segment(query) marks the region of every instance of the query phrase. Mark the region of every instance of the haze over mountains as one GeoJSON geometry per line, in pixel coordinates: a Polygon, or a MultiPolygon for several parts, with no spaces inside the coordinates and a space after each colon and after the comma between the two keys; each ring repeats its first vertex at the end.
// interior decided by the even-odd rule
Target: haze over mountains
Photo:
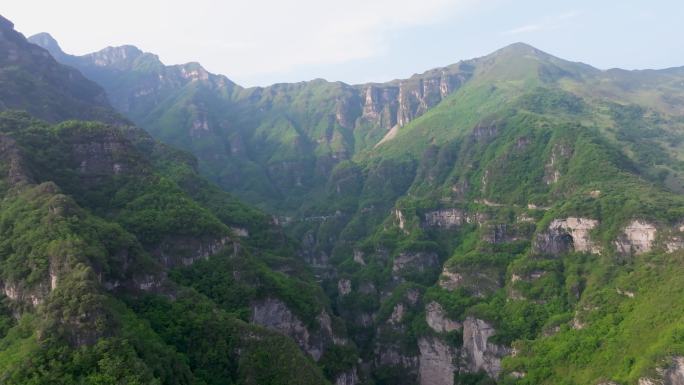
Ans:
{"type": "Polygon", "coordinates": [[[521,42],[487,55],[391,82],[355,85],[319,80],[246,89],[193,63],[169,66],[132,46],[112,47],[84,56],[67,55],[47,33],[24,39],[6,19],[0,19],[0,256],[0,286],[5,294],[0,309],[0,383],[316,384],[655,384],[684,385],[684,280],[684,67],[646,71],[602,70],[557,58],[521,42]]]}
{"type": "Polygon", "coordinates": [[[542,84],[553,87],[581,89],[582,97],[595,99],[599,97],[618,102],[640,102],[666,113],[676,113],[681,100],[681,68],[657,71],[598,70],[586,65],[563,61],[521,43],[512,45],[484,58],[465,61],[443,68],[434,69],[407,79],[381,84],[349,85],[321,80],[244,89],[225,77],[208,73],[197,63],[165,67],[155,55],[143,52],[132,46],[112,47],[79,58],[65,54],[48,34],[39,34],[29,39],[49,50],[60,61],[75,67],[105,88],[114,106],[161,140],[194,153],[207,174],[223,187],[260,206],[279,211],[297,209],[308,199],[308,193],[322,182],[335,164],[372,148],[384,137],[391,138],[404,126],[430,109],[470,80],[474,76],[491,81],[498,77],[526,77],[537,71],[542,84]],[[643,95],[655,91],[656,95],[643,95]]]}

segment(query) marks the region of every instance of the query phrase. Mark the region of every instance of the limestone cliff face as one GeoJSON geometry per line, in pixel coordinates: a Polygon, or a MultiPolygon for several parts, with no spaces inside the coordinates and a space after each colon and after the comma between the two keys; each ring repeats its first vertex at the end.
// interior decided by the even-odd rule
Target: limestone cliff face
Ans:
{"type": "Polygon", "coordinates": [[[593,241],[590,236],[590,232],[598,225],[598,221],[593,219],[572,217],[562,219],[556,219],[551,222],[547,230],[537,235],[534,244],[535,251],[553,255],[560,255],[572,251],[584,252],[597,254],[600,253],[600,246],[593,241]]]}
{"type": "Polygon", "coordinates": [[[398,226],[401,230],[407,231],[406,227],[406,220],[404,215],[402,211],[396,208],[393,212],[398,226]]]}
{"type": "Polygon", "coordinates": [[[424,215],[424,221],[425,225],[432,227],[447,228],[458,227],[469,221],[464,210],[456,209],[444,209],[429,212],[424,215]]]}
{"type": "Polygon", "coordinates": [[[206,237],[202,238],[182,237],[172,237],[164,240],[151,252],[163,266],[170,268],[180,266],[188,266],[200,260],[205,260],[226,248],[230,248],[231,251],[236,252],[238,245],[228,236],[221,237],[206,237]]]}
{"type": "Polygon", "coordinates": [[[419,375],[419,354],[415,348],[407,348],[406,344],[401,342],[402,338],[409,330],[412,319],[406,316],[414,314],[422,307],[420,290],[415,289],[409,289],[403,295],[393,306],[392,313],[383,318],[376,318],[375,328],[373,370],[386,370],[403,374],[398,377],[393,375],[393,381],[399,384],[415,384],[419,375]]]}
{"type": "Polygon", "coordinates": [[[43,303],[44,301],[57,284],[57,275],[51,276],[38,284],[31,287],[27,287],[21,283],[4,282],[0,282],[0,288],[6,297],[13,301],[18,303],[35,307],[43,303]]]}
{"type": "Polygon", "coordinates": [[[624,228],[623,232],[614,243],[618,252],[625,254],[633,254],[637,255],[651,251],[656,237],[657,229],[655,225],[642,220],[634,220],[624,228]]]}
{"type": "Polygon", "coordinates": [[[488,341],[491,336],[495,334],[495,329],[489,324],[486,321],[472,317],[467,317],[463,324],[463,336],[462,359],[463,365],[461,368],[462,371],[473,373],[483,370],[492,378],[497,378],[501,371],[501,359],[505,356],[511,354],[511,349],[507,347],[494,344],[488,341]]]}
{"type": "Polygon", "coordinates": [[[370,122],[373,124],[378,125],[386,129],[390,128],[397,124],[398,96],[398,91],[397,87],[382,87],[374,85],[368,85],[363,88],[362,95],[363,104],[362,111],[362,119],[370,122]]]}
{"type": "Polygon", "coordinates": [[[430,108],[437,104],[462,85],[472,75],[467,67],[458,65],[447,68],[437,69],[420,75],[415,75],[409,79],[380,84],[370,84],[358,86],[361,91],[363,104],[361,119],[382,127],[387,130],[396,126],[403,126],[423,114],[430,108]]]}
{"type": "Polygon", "coordinates": [[[69,159],[78,171],[80,182],[86,185],[99,183],[107,178],[117,175],[150,173],[143,169],[147,162],[142,159],[136,152],[132,144],[120,130],[105,128],[88,131],[75,128],[73,129],[65,130],[62,136],[69,147],[69,159]]]}
{"type": "Polygon", "coordinates": [[[433,252],[402,252],[394,258],[392,269],[393,276],[398,278],[401,274],[418,272],[422,273],[431,269],[438,267],[439,263],[439,258],[437,254],[433,252]]]}
{"type": "Polygon", "coordinates": [[[554,184],[560,180],[561,174],[561,164],[572,156],[572,149],[570,146],[563,144],[555,144],[551,151],[548,162],[545,166],[544,182],[548,185],[554,184]]]}
{"type": "Polygon", "coordinates": [[[684,385],[684,357],[680,356],[671,357],[671,362],[666,363],[664,367],[660,367],[656,368],[657,375],[654,377],[641,377],[638,381],[638,385],[684,385]]]}
{"type": "Polygon", "coordinates": [[[423,226],[430,227],[444,228],[445,229],[456,228],[465,224],[474,223],[480,225],[486,220],[486,215],[482,213],[470,213],[464,210],[455,208],[450,208],[448,209],[443,209],[431,211],[424,214],[423,222],[423,226]]]}
{"type": "Polygon", "coordinates": [[[452,385],[454,382],[454,374],[457,370],[458,352],[443,340],[435,337],[424,337],[419,339],[418,346],[420,352],[419,359],[419,385],[452,385]]]}
{"type": "Polygon", "coordinates": [[[316,319],[317,325],[316,330],[310,330],[306,326],[288,307],[283,301],[275,298],[267,298],[267,299],[255,302],[251,305],[251,322],[279,332],[291,338],[299,345],[302,350],[306,352],[316,361],[320,359],[326,348],[335,342],[335,338],[332,329],[330,316],[323,310],[316,319]]]}
{"type": "MultiPolygon", "coordinates": [[[[408,377],[416,378],[417,376],[419,365],[419,358],[415,355],[404,353],[401,348],[395,345],[384,345],[375,349],[374,356],[374,367],[384,367],[399,368],[405,372],[408,377]]],[[[406,383],[411,383],[411,379],[407,379],[406,383]]]]}
{"type": "Polygon", "coordinates": [[[429,327],[433,329],[435,332],[442,333],[461,329],[462,327],[461,323],[448,318],[444,310],[440,304],[434,301],[432,301],[426,305],[425,309],[426,315],[426,321],[429,327]]]}
{"type": "Polygon", "coordinates": [[[22,183],[27,183],[32,181],[21,152],[15,141],[11,138],[5,135],[0,134],[0,164],[5,166],[7,180],[10,186],[13,186],[22,183]]]}
{"type": "Polygon", "coordinates": [[[340,296],[344,296],[350,294],[352,290],[352,282],[348,279],[343,278],[338,281],[338,293],[340,296]]]}
{"type": "Polygon", "coordinates": [[[680,356],[677,356],[672,358],[672,365],[665,370],[664,375],[665,385],[684,385],[684,357],[680,356]]]}
{"type": "Polygon", "coordinates": [[[335,385],[354,385],[358,384],[360,380],[359,378],[357,368],[352,369],[344,372],[338,375],[335,379],[335,385]]]}
{"type": "Polygon", "coordinates": [[[495,244],[513,242],[523,240],[529,240],[534,230],[534,225],[531,223],[522,222],[522,223],[511,224],[503,223],[490,224],[485,227],[482,239],[489,243],[495,244]]]}

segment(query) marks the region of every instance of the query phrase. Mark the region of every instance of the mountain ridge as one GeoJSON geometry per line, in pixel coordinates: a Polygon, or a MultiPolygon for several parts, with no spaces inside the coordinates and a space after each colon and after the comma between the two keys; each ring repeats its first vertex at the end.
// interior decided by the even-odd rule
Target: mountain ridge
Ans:
{"type": "MultiPolygon", "coordinates": [[[[10,213],[44,207],[40,194],[53,194],[57,188],[94,213],[131,233],[149,258],[165,263],[161,268],[184,295],[170,302],[157,297],[122,297],[131,315],[148,321],[159,338],[182,353],[191,364],[185,375],[218,382],[224,351],[239,351],[250,329],[242,321],[265,325],[289,337],[277,351],[258,349],[243,360],[229,355],[229,377],[238,383],[261,383],[253,373],[274,354],[292,355],[305,370],[308,383],[322,382],[320,372],[339,385],[420,385],[681,384],[684,377],[683,281],[684,225],[684,79],[677,69],[651,72],[603,70],[553,57],[526,44],[514,44],[488,55],[397,81],[356,86],[323,80],[279,84],[262,88],[217,87],[211,74],[173,72],[174,67],[131,63],[113,48],[111,60],[89,55],[79,66],[102,85],[119,109],[158,139],[196,154],[199,160],[154,142],[139,129],[69,122],[52,127],[7,112],[0,114],[0,145],[10,150],[0,156],[0,172],[11,182],[27,164],[43,187],[20,196],[32,204],[12,203],[10,213]],[[200,239],[220,239],[224,233],[235,248],[203,258],[186,251],[200,239]],[[197,170],[227,190],[253,200],[277,215],[277,219],[243,206],[199,176],[197,170]],[[229,334],[242,342],[231,345],[220,327],[209,329],[218,339],[198,333],[202,324],[231,325],[229,334]],[[217,340],[218,353],[209,357],[194,349],[197,337],[202,351],[217,340]],[[113,201],[101,191],[115,189],[113,201]],[[306,354],[318,364],[300,359],[306,354]]],[[[51,278],[52,264],[32,264],[13,251],[10,263],[0,265],[12,277],[25,277],[25,265],[51,278]]],[[[69,264],[56,282],[91,282],[88,275],[69,264]]],[[[68,292],[111,295],[95,286],[64,285],[68,292]]],[[[125,314],[94,300],[95,316],[125,314]]],[[[28,304],[42,291],[8,291],[28,304]]],[[[119,265],[115,255],[92,253],[102,265],[119,265]]],[[[134,354],[148,365],[149,338],[134,354]]],[[[290,365],[281,364],[283,382],[297,370],[290,365]]],[[[99,244],[93,234],[77,227],[73,232],[99,244]]],[[[85,345],[103,336],[82,334],[85,345]]],[[[9,220],[24,227],[28,214],[9,220]]],[[[155,280],[142,279],[138,285],[155,287],[155,280]]],[[[12,184],[0,179],[0,192],[12,184]]],[[[9,232],[19,246],[25,240],[9,232]]],[[[60,208],[79,210],[69,203],[60,208]]]]}
{"type": "Polygon", "coordinates": [[[0,382],[9,384],[40,383],[162,383],[215,384],[229,382],[248,384],[270,382],[324,384],[354,369],[354,347],[344,345],[344,329],[336,328],[326,298],[306,265],[295,256],[296,243],[283,234],[269,215],[245,205],[200,176],[194,156],[158,142],[110,108],[106,99],[89,101],[88,90],[105,91],[73,69],[57,64],[46,51],[25,41],[20,33],[0,28],[0,56],[32,79],[46,79],[27,90],[23,77],[4,74],[0,79],[3,89],[17,90],[15,94],[0,93],[0,278],[0,382]],[[322,368],[329,360],[330,351],[342,350],[353,364],[337,363],[324,374],[322,368]],[[60,91],[64,97],[55,99],[48,110],[32,107],[60,91]],[[235,274],[210,277],[208,271],[225,272],[229,265],[235,274]],[[257,316],[273,305],[272,318],[257,316]],[[59,88],[67,79],[72,87],[59,88]],[[211,278],[210,288],[201,283],[211,278]]]}
{"type": "MultiPolygon", "coordinates": [[[[519,41],[507,45],[484,55],[468,59],[462,59],[454,63],[441,66],[436,66],[421,72],[416,72],[409,76],[380,82],[372,81],[361,83],[352,83],[336,80],[321,78],[291,82],[277,82],[269,85],[259,86],[240,87],[244,89],[262,89],[277,85],[306,83],[323,81],[329,83],[339,83],[355,87],[367,85],[393,84],[426,74],[430,72],[442,70],[450,67],[457,66],[462,63],[489,57],[499,56],[503,54],[512,52],[520,55],[531,53],[538,56],[580,65],[595,70],[603,72],[615,71],[636,72],[646,71],[650,72],[669,71],[678,71],[684,68],[684,65],[664,68],[653,68],[625,69],[616,67],[601,69],[580,61],[569,61],[548,53],[525,42],[519,41]]],[[[176,64],[165,64],[159,60],[156,54],[144,51],[132,44],[126,44],[118,46],[108,46],[100,50],[81,55],[72,55],[63,51],[54,37],[48,32],[41,32],[30,36],[27,40],[48,50],[53,56],[60,57],[65,55],[73,58],[90,56],[107,51],[113,51],[121,49],[132,49],[140,55],[150,55],[158,60],[160,64],[170,67],[176,66],[195,65],[201,66],[201,63],[194,61],[176,64]]],[[[220,76],[227,76],[223,74],[214,74],[220,76]]]]}

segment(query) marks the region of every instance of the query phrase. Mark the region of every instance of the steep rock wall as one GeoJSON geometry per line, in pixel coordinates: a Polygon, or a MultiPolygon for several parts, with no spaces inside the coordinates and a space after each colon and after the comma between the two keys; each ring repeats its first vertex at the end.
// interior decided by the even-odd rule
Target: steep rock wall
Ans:
{"type": "Polygon", "coordinates": [[[511,349],[507,347],[494,344],[489,342],[489,338],[495,334],[495,330],[490,324],[483,320],[472,317],[467,317],[463,324],[463,333],[462,364],[461,371],[475,373],[484,370],[491,378],[497,378],[501,371],[501,359],[505,356],[511,353],[511,349]]]}
{"type": "Polygon", "coordinates": [[[318,361],[327,347],[334,343],[335,339],[332,331],[330,316],[323,310],[316,319],[318,325],[314,330],[310,330],[288,307],[283,301],[275,298],[268,298],[254,303],[251,305],[251,322],[279,332],[291,338],[299,345],[301,349],[308,353],[314,360],[318,361]]]}
{"type": "Polygon", "coordinates": [[[420,353],[419,358],[419,381],[420,385],[453,385],[454,381],[454,374],[457,370],[456,364],[458,355],[456,350],[439,338],[427,337],[419,338],[418,345],[420,353]]]}
{"type": "Polygon", "coordinates": [[[591,230],[598,226],[598,221],[593,219],[573,217],[569,217],[564,219],[555,219],[549,225],[547,230],[537,235],[534,244],[535,251],[542,253],[554,255],[561,255],[571,251],[585,252],[598,254],[601,250],[599,245],[592,240],[590,234],[591,230]]]}

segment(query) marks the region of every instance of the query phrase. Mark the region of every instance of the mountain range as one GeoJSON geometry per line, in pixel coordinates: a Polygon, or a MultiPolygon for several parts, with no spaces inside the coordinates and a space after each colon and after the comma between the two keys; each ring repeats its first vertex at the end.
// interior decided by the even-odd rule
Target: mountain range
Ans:
{"type": "Polygon", "coordinates": [[[110,47],[81,57],[64,53],[50,35],[43,33],[25,39],[7,19],[0,19],[0,285],[4,294],[0,311],[0,377],[3,383],[192,384],[536,384],[684,384],[684,304],[681,300],[684,246],[684,67],[644,71],[606,70],[560,59],[521,42],[487,55],[390,82],[355,85],[321,80],[246,89],[193,63],[169,66],[133,46],[110,47]]]}

